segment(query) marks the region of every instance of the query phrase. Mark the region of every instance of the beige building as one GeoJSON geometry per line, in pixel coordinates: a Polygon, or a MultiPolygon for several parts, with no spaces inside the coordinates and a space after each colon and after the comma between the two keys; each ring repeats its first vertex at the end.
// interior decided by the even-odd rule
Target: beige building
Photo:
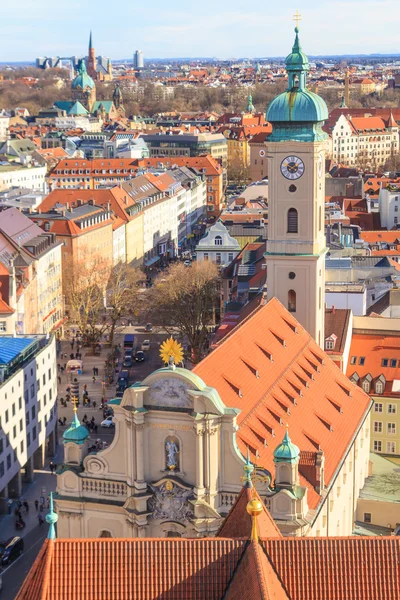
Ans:
{"type": "Polygon", "coordinates": [[[349,115],[341,114],[332,130],[332,140],[333,148],[332,157],[334,161],[348,166],[353,165],[363,168],[376,168],[384,165],[386,161],[399,152],[399,128],[391,113],[388,120],[375,116],[353,117],[349,115]]]}
{"type": "Polygon", "coordinates": [[[251,181],[260,181],[268,176],[268,170],[267,147],[266,141],[269,134],[262,132],[257,134],[249,141],[250,155],[250,159],[249,174],[251,181]]]}

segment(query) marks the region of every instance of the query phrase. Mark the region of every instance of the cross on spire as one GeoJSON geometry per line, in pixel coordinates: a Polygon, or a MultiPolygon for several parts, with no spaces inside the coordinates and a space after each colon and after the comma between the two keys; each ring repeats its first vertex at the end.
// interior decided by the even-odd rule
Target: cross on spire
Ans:
{"type": "Polygon", "coordinates": [[[299,21],[303,20],[302,19],[302,17],[298,10],[297,9],[295,15],[293,15],[293,19],[296,23],[296,27],[297,29],[299,25],[299,21]]]}
{"type": "Polygon", "coordinates": [[[78,412],[77,411],[77,406],[79,402],[79,399],[75,396],[74,395],[71,399],[71,401],[73,404],[74,405],[73,408],[74,413],[78,412]]]}

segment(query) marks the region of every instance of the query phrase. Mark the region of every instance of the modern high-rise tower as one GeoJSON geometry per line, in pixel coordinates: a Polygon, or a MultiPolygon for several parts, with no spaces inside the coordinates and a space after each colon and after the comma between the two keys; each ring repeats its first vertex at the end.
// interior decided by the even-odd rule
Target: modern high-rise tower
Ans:
{"type": "Polygon", "coordinates": [[[133,63],[134,69],[143,69],[144,67],[144,61],[143,52],[140,50],[136,50],[133,57],[133,63]]]}
{"type": "Polygon", "coordinates": [[[268,298],[277,297],[315,339],[320,346],[324,348],[324,320],[325,262],[326,244],[324,223],[325,183],[325,142],[327,135],[321,127],[328,116],[327,106],[322,98],[307,89],[306,78],[309,67],[308,59],[301,49],[297,28],[292,52],[285,61],[288,78],[288,89],[275,98],[268,107],[266,118],[273,125],[273,131],[267,143],[269,183],[269,197],[268,236],[266,256],[268,298]]]}

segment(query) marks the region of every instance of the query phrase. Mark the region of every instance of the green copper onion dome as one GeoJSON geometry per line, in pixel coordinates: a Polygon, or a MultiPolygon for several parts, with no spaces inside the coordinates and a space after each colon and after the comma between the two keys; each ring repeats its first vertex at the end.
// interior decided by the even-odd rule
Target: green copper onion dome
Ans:
{"type": "Polygon", "coordinates": [[[76,410],[74,407],[74,416],[70,426],[63,434],[63,442],[66,443],[73,442],[77,444],[83,444],[89,436],[89,431],[85,426],[81,425],[77,416],[76,410]]]}
{"type": "Polygon", "coordinates": [[[86,64],[83,58],[80,62],[77,70],[78,74],[73,81],[71,85],[73,89],[79,89],[79,88],[83,90],[87,88],[93,89],[95,86],[93,79],[89,76],[86,69],[86,64]]]}
{"type": "Polygon", "coordinates": [[[296,445],[292,443],[288,433],[288,429],[287,427],[282,443],[275,449],[274,454],[274,463],[285,462],[289,462],[291,463],[298,462],[300,455],[300,450],[296,445]]]}
{"type": "Polygon", "coordinates": [[[299,30],[296,26],[295,30],[296,36],[292,51],[285,60],[286,69],[288,76],[288,87],[286,91],[276,97],[270,104],[267,110],[266,118],[273,126],[273,132],[269,137],[269,141],[320,141],[326,139],[327,135],[322,129],[323,122],[328,119],[328,110],[325,102],[321,97],[306,88],[306,75],[309,70],[309,62],[301,47],[298,34],[299,30]]]}

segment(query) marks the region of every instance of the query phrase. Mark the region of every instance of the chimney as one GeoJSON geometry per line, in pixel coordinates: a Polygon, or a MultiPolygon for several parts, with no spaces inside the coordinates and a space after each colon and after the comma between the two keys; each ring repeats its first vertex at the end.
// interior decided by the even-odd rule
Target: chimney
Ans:
{"type": "Polygon", "coordinates": [[[335,307],[333,304],[332,307],[332,314],[335,314],[336,313],[335,309],[335,307]]]}

